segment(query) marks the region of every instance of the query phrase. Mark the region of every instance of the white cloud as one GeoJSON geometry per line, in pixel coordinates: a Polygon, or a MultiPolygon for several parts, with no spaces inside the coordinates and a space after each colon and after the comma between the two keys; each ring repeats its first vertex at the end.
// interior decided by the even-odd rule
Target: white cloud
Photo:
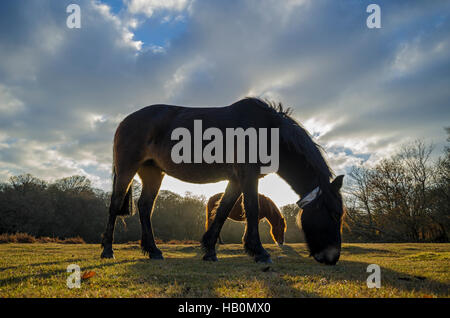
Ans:
{"type": "Polygon", "coordinates": [[[188,8],[192,1],[190,0],[130,0],[126,3],[128,3],[128,9],[130,13],[135,14],[143,14],[150,18],[154,13],[158,11],[165,11],[180,12],[188,8]]]}
{"type": "MultiPolygon", "coordinates": [[[[294,108],[295,118],[306,127],[325,148],[332,168],[338,172],[367,159],[370,163],[390,154],[403,142],[411,138],[423,138],[443,144],[446,136],[442,128],[448,124],[449,76],[449,21],[441,18],[443,4],[419,2],[412,2],[405,11],[399,2],[382,3],[385,14],[383,29],[376,31],[363,28],[365,8],[361,2],[343,3],[332,1],[281,1],[270,0],[228,1],[126,1],[127,6],[119,12],[113,12],[107,4],[97,1],[80,0],[83,22],[81,30],[70,30],[64,27],[66,18],[64,2],[44,1],[23,6],[17,1],[0,3],[0,177],[29,172],[46,179],[57,178],[77,173],[89,176],[96,185],[109,190],[112,143],[115,127],[126,115],[146,105],[161,103],[192,105],[227,105],[246,95],[255,95],[269,98],[294,108]],[[161,28],[170,28],[171,21],[185,19],[186,32],[170,40],[170,45],[142,45],[142,40],[134,35],[143,33],[144,18],[158,16],[161,28]]],[[[295,198],[287,185],[274,176],[268,176],[261,181],[260,191],[272,196],[280,204],[294,202],[295,198]]],[[[162,186],[182,192],[193,189],[199,193],[211,194],[222,190],[223,185],[195,186],[168,178],[162,186]]]]}
{"type": "Polygon", "coordinates": [[[400,44],[391,66],[392,76],[404,76],[416,72],[427,65],[434,63],[439,59],[443,59],[447,58],[450,39],[446,38],[431,44],[431,47],[424,41],[423,36],[418,36],[412,40],[400,44]]]}
{"type": "Polygon", "coordinates": [[[83,175],[92,180],[95,186],[103,187],[108,183],[103,180],[97,175],[88,173],[85,169],[86,166],[98,165],[98,161],[85,159],[79,161],[69,157],[65,156],[56,150],[50,148],[46,145],[36,141],[18,140],[13,144],[6,147],[2,147],[2,154],[0,154],[0,165],[5,175],[4,180],[10,176],[22,173],[30,173],[46,180],[50,181],[72,175],[83,175]],[[26,166],[26,171],[22,168],[26,166]]]}
{"type": "Polygon", "coordinates": [[[114,15],[111,11],[111,7],[104,3],[96,1],[92,3],[94,9],[100,13],[104,18],[106,20],[112,22],[114,26],[118,31],[122,35],[117,39],[117,43],[120,45],[130,46],[138,51],[142,49],[143,41],[134,41],[134,34],[129,30],[138,27],[138,21],[133,18],[121,20],[118,16],[114,15]]]}
{"type": "Polygon", "coordinates": [[[25,106],[23,102],[18,99],[12,94],[11,90],[3,85],[0,84],[0,113],[2,116],[6,116],[15,114],[24,110],[25,106]]]}
{"type": "Polygon", "coordinates": [[[173,75],[164,85],[166,93],[169,99],[175,99],[183,94],[183,90],[185,89],[187,84],[194,79],[195,79],[196,75],[201,74],[208,76],[209,72],[213,67],[213,64],[203,57],[201,56],[196,56],[189,61],[177,68],[173,75]]]}

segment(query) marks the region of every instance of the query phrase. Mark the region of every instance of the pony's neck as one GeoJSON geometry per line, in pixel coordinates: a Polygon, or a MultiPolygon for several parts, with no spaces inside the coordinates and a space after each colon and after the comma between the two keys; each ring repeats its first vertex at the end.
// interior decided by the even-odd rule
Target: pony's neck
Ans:
{"type": "Polygon", "coordinates": [[[284,221],[285,223],[283,216],[280,212],[280,210],[274,208],[270,210],[270,211],[266,216],[267,220],[270,224],[270,231],[273,233],[274,228],[281,226],[283,223],[284,221]]]}
{"type": "Polygon", "coordinates": [[[298,195],[302,198],[310,192],[320,185],[321,178],[310,166],[302,155],[294,154],[291,152],[285,151],[284,153],[280,152],[280,164],[278,172],[278,175],[286,181],[298,195]]]}
{"type": "Polygon", "coordinates": [[[283,217],[280,211],[273,205],[269,205],[268,203],[268,207],[266,209],[266,217],[270,224],[272,229],[275,226],[279,225],[283,218],[283,217]]]}

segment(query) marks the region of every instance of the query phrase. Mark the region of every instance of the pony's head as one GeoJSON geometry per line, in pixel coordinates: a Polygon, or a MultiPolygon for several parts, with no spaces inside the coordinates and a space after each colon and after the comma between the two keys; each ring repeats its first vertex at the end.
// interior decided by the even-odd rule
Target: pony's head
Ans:
{"type": "Polygon", "coordinates": [[[301,219],[301,224],[310,253],[316,261],[330,265],[335,265],[339,259],[341,247],[341,233],[343,216],[344,212],[340,190],[341,189],[344,175],[340,175],[331,182],[326,189],[317,188],[312,192],[300,200],[297,204],[302,208],[301,219]]]}
{"type": "Polygon", "coordinates": [[[282,246],[284,242],[284,238],[286,229],[286,222],[284,218],[282,217],[281,217],[277,219],[276,224],[272,224],[271,231],[272,236],[273,238],[279,246],[282,246]]]}

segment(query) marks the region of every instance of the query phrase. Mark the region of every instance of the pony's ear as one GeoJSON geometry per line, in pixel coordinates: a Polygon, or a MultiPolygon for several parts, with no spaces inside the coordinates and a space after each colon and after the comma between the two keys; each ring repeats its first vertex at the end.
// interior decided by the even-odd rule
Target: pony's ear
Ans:
{"type": "Polygon", "coordinates": [[[338,175],[331,183],[331,185],[332,189],[336,191],[336,192],[339,191],[343,184],[343,181],[344,175],[338,175]]]}

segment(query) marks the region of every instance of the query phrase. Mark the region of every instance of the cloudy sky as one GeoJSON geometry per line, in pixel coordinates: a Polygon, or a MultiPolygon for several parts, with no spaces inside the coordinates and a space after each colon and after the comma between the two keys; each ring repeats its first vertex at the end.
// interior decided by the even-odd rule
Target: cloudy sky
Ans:
{"type": "MultiPolygon", "coordinates": [[[[373,163],[396,150],[400,144],[419,138],[435,143],[438,154],[445,145],[445,126],[450,126],[450,1],[280,0],[204,0],[69,0],[1,0],[0,5],[0,180],[6,180],[13,175],[29,173],[49,181],[74,174],[87,175],[97,187],[109,190],[113,133],[118,123],[128,114],[144,106],[159,103],[199,106],[228,105],[245,96],[267,97],[293,107],[295,116],[327,151],[329,162],[337,173],[348,171],[353,165],[373,163]],[[381,6],[381,29],[368,29],[366,8],[372,2],[381,6]],[[81,29],[68,29],[66,7],[73,2],[81,7],[81,29]]],[[[268,176],[260,182],[260,192],[270,195],[279,204],[294,203],[298,198],[282,180],[275,176],[268,176]]],[[[201,185],[186,184],[167,176],[162,187],[182,194],[187,191],[208,196],[225,188],[225,183],[201,185]]]]}

